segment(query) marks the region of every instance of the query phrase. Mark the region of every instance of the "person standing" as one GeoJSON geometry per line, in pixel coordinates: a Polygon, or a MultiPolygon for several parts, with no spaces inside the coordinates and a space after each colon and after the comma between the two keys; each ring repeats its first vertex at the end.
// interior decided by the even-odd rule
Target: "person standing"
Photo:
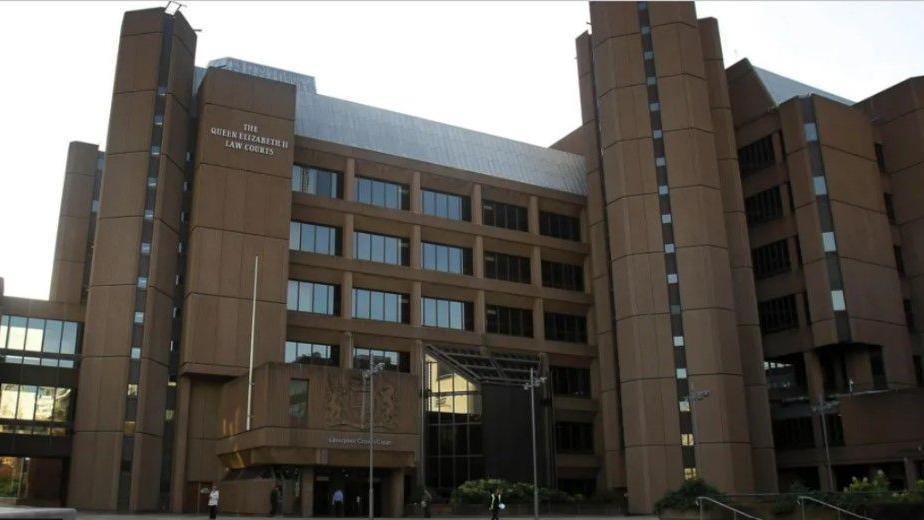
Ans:
{"type": "Polygon", "coordinates": [[[498,520],[499,518],[500,512],[503,508],[502,497],[499,487],[495,492],[491,494],[491,500],[489,509],[492,513],[491,520],[498,520]]]}
{"type": "Polygon", "coordinates": [[[217,485],[213,483],[210,492],[209,491],[208,498],[209,518],[214,520],[217,516],[217,512],[219,500],[219,491],[217,485]]]}
{"type": "Polygon", "coordinates": [[[425,487],[421,499],[421,504],[425,518],[431,518],[431,509],[432,496],[425,487]]]}
{"type": "Polygon", "coordinates": [[[344,517],[344,495],[342,490],[338,488],[333,494],[332,499],[332,503],[334,510],[334,514],[338,517],[344,517]]]}
{"type": "Polygon", "coordinates": [[[270,496],[270,511],[269,516],[274,517],[278,510],[279,496],[279,492],[278,485],[274,484],[271,491],[270,496]]]}

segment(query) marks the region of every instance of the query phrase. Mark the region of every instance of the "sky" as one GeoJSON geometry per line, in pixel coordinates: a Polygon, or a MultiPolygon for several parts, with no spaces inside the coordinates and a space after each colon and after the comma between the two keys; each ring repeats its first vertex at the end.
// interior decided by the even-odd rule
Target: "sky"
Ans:
{"type": "MultiPolygon", "coordinates": [[[[315,76],[320,93],[548,147],[580,124],[574,44],[574,38],[590,26],[585,2],[371,2],[336,3],[260,2],[204,2],[187,0],[182,12],[199,31],[196,64],[204,67],[209,60],[230,56],[315,76]]],[[[0,2],[0,47],[3,51],[0,84],[0,272],[7,295],[43,299],[48,296],[67,143],[76,140],[105,145],[110,100],[121,18],[123,11],[158,6],[166,2],[105,2],[0,2]]],[[[853,100],[861,100],[908,77],[924,74],[924,2],[697,2],[697,16],[718,18],[727,66],[747,56],[756,65],[853,100]]]]}

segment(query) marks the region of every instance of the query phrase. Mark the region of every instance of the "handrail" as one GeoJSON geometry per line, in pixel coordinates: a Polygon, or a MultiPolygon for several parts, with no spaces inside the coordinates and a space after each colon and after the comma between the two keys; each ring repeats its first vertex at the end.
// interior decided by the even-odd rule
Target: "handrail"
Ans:
{"type": "Polygon", "coordinates": [[[712,498],[703,496],[701,496],[696,498],[700,511],[700,520],[704,520],[704,515],[703,502],[706,501],[713,503],[729,511],[733,512],[733,518],[737,519],[738,515],[751,520],[762,520],[759,518],[751,515],[712,498]]]}
{"type": "Polygon", "coordinates": [[[823,501],[809,496],[800,495],[796,498],[801,507],[803,520],[805,519],[805,504],[804,502],[806,499],[817,503],[823,506],[848,515],[861,520],[875,520],[858,514],[823,501]]]}

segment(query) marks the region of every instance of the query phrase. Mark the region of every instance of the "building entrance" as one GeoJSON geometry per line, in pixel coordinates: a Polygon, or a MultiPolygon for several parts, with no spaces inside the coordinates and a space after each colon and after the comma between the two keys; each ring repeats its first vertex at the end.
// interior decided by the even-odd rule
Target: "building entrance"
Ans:
{"type": "MultiPolygon", "coordinates": [[[[323,517],[335,517],[339,515],[333,500],[335,494],[338,490],[342,492],[344,500],[342,513],[344,517],[368,517],[368,468],[315,468],[313,503],[313,515],[323,517]]],[[[374,516],[382,516],[382,505],[386,497],[382,496],[383,488],[379,471],[375,470],[373,474],[374,506],[374,516]]]]}

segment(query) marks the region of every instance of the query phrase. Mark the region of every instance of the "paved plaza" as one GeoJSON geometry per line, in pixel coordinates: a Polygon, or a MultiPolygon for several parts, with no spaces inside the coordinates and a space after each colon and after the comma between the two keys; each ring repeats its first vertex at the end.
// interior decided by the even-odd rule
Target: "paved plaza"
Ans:
{"type": "MultiPolygon", "coordinates": [[[[198,518],[208,519],[208,514],[192,515],[148,514],[114,514],[78,513],[77,519],[123,520],[129,517],[147,520],[189,519],[198,518]]],[[[658,516],[543,516],[542,518],[558,520],[578,520],[590,518],[600,520],[631,518],[635,520],[655,520],[658,516]]],[[[489,519],[490,515],[482,516],[432,516],[438,520],[470,520],[482,518],[489,519]]],[[[266,516],[260,517],[254,516],[219,515],[219,518],[243,518],[255,520],[268,519],[272,517],[266,516]]],[[[532,518],[531,516],[502,516],[502,518],[521,519],[532,518]]],[[[273,518],[277,519],[292,518],[304,518],[302,517],[288,517],[278,516],[273,518]]],[[[406,518],[420,518],[418,517],[402,517],[406,518]]],[[[387,517],[375,517],[381,519],[387,517]]]]}

